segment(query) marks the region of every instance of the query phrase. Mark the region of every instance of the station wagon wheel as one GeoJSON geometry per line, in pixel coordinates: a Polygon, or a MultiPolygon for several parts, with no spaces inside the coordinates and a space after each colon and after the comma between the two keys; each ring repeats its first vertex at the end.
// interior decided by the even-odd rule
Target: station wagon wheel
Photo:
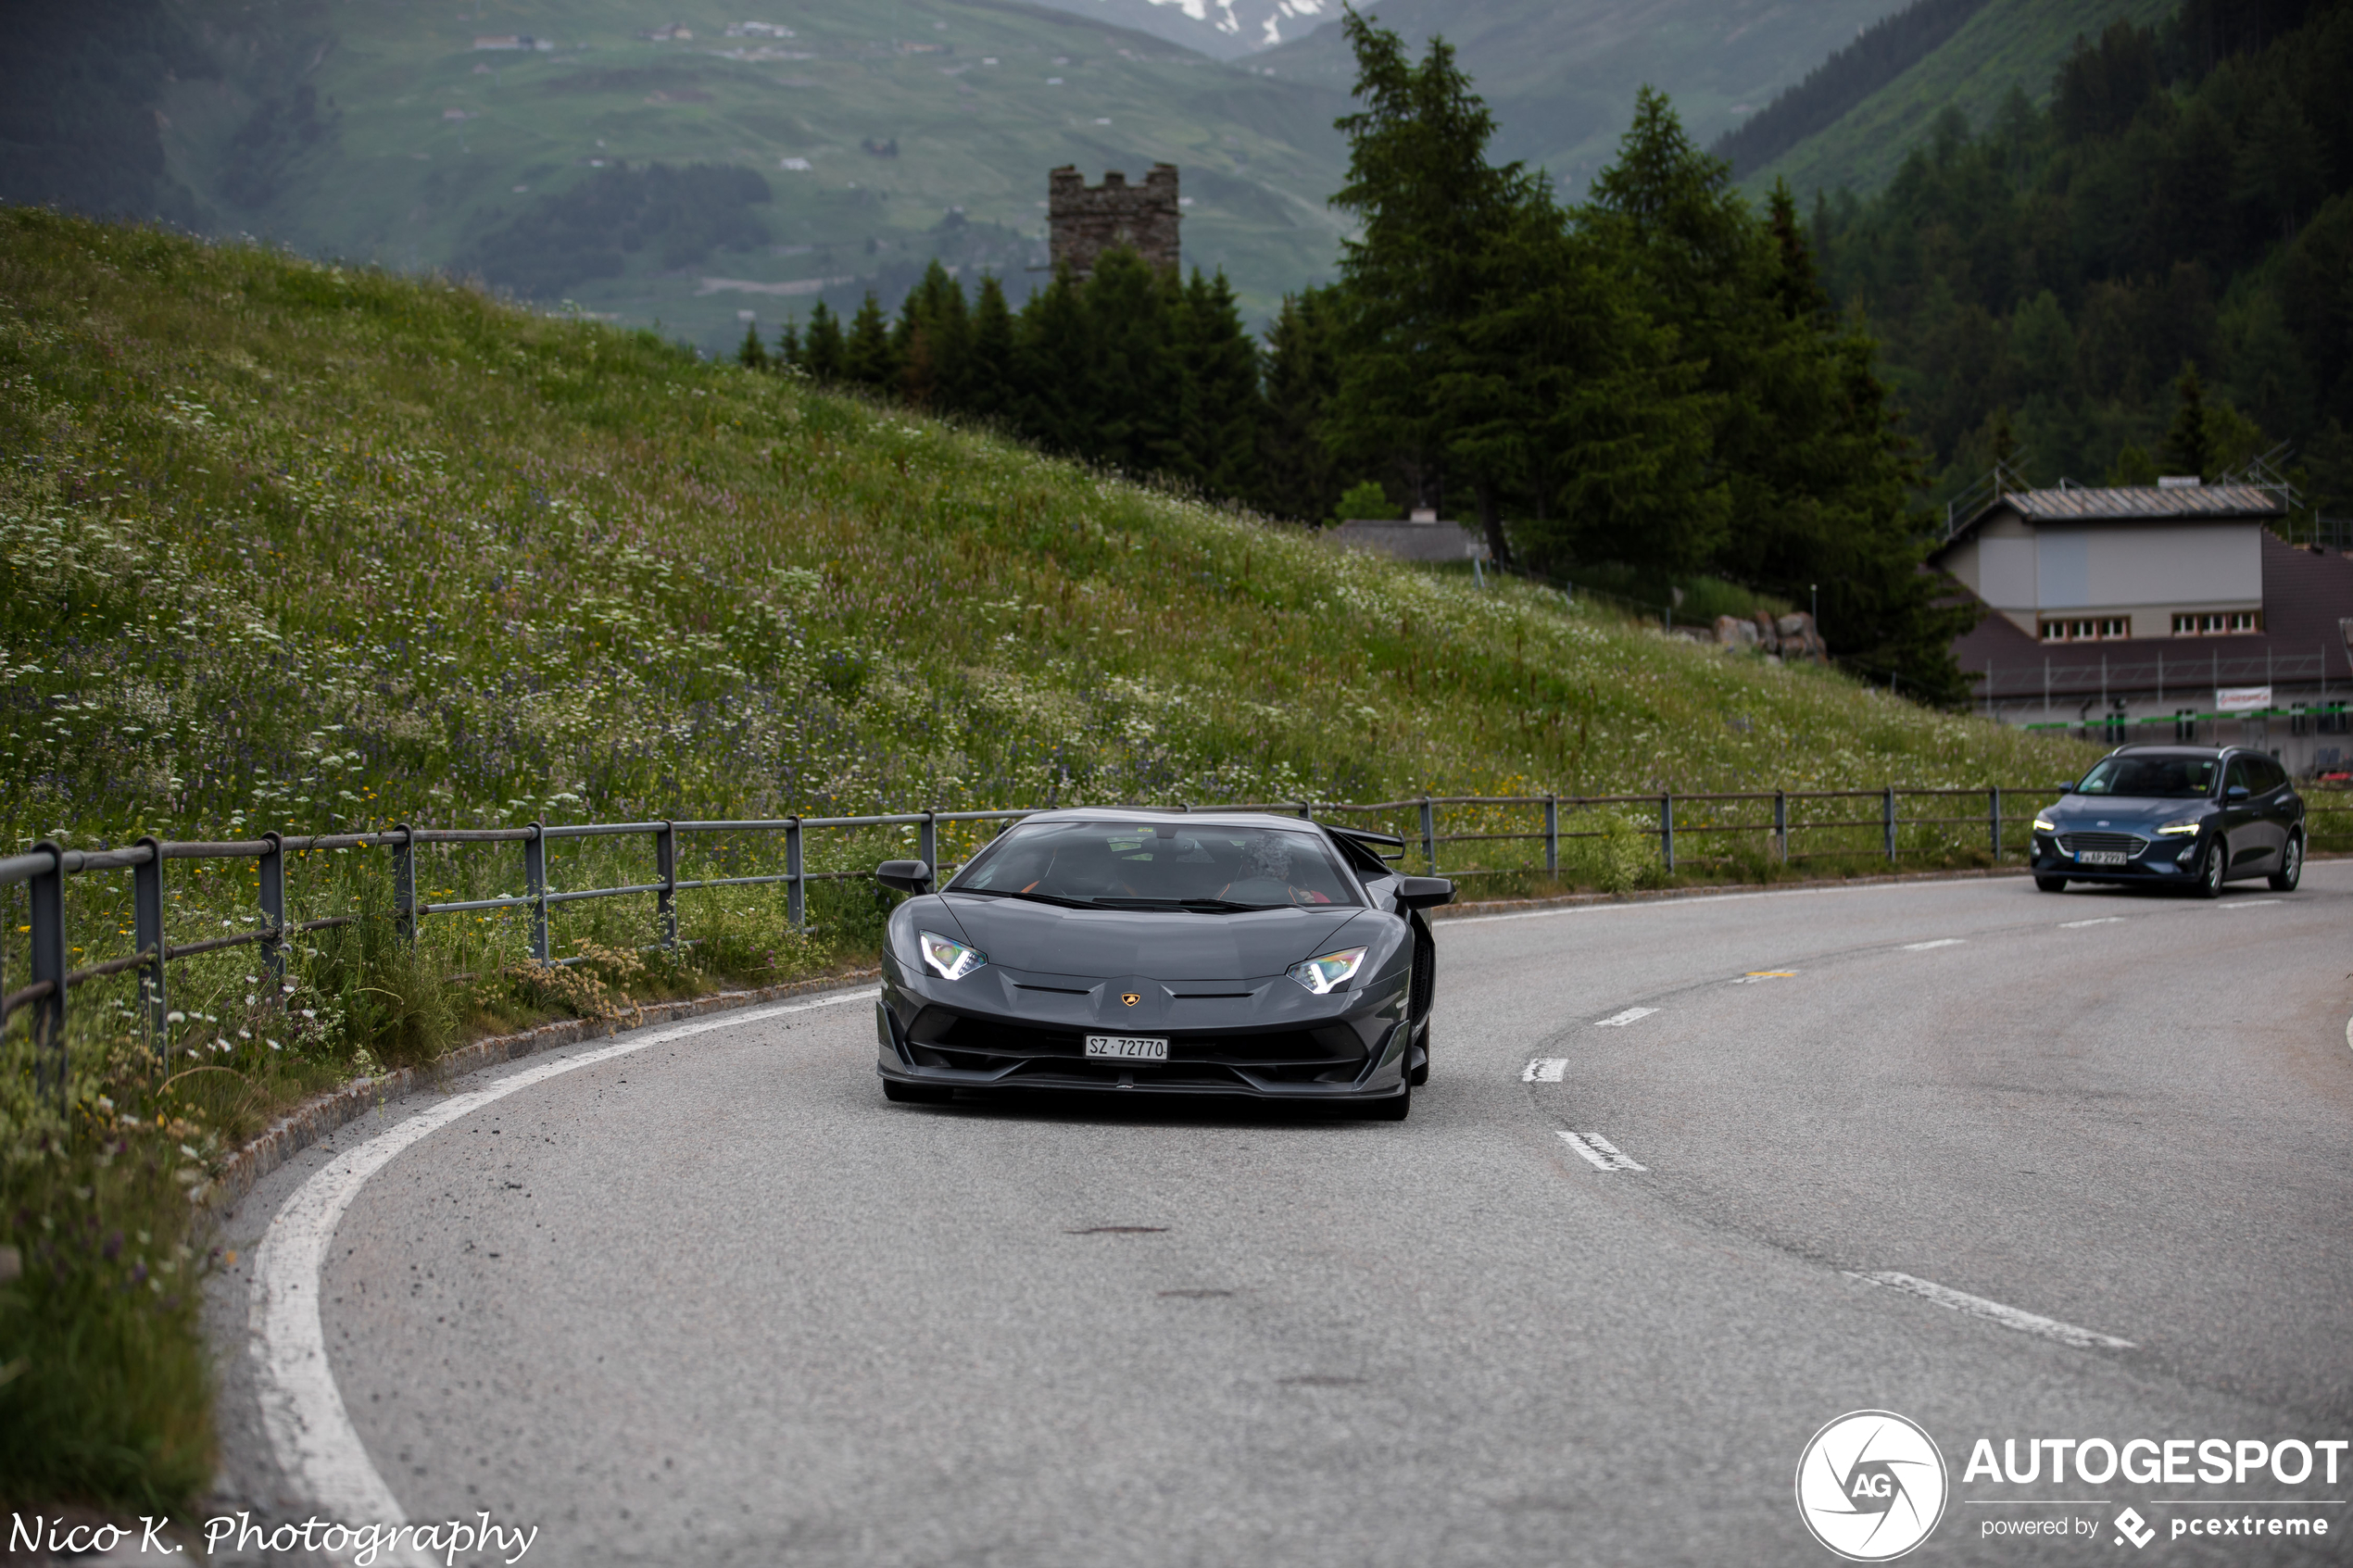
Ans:
{"type": "Polygon", "coordinates": [[[2288,838],[2284,853],[2281,870],[2269,877],[2269,885],[2273,891],[2287,892],[2293,891],[2298,886],[2304,857],[2303,840],[2300,834],[2292,834],[2288,838]]]}
{"type": "Polygon", "coordinates": [[[2209,842],[2194,892],[2196,897],[2208,899],[2217,898],[2222,889],[2228,858],[2228,840],[2218,834],[2209,842]]]}
{"type": "Polygon", "coordinates": [[[2034,884],[2039,891],[2045,893],[2062,893],[2068,885],[2067,878],[2037,875],[2034,879],[2034,884]]]}

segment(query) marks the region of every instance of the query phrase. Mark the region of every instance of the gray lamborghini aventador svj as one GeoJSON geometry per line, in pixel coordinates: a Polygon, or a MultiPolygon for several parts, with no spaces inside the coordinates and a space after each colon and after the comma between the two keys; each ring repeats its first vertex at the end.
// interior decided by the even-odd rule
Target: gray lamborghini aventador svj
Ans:
{"type": "Polygon", "coordinates": [[[891,1100],[944,1102],[959,1089],[1022,1088],[1227,1096],[1357,1105],[1373,1116],[1402,1119],[1428,1070],[1434,948],[1423,910],[1453,899],[1451,882],[1399,874],[1381,857],[1399,841],[1277,815],[1079,809],[1035,814],[1002,833],[937,891],[923,861],[884,862],[877,878],[910,894],[889,915],[877,1021],[883,1088],[891,1100]]]}

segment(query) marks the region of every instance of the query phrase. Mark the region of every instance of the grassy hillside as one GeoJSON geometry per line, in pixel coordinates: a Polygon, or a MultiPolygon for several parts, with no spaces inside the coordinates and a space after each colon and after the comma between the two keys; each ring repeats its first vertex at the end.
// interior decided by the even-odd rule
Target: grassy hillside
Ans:
{"type": "MultiPolygon", "coordinates": [[[[1487,791],[2012,783],[2068,772],[2081,749],[1915,708],[1831,673],[1705,650],[1516,586],[1498,590],[1361,556],[967,433],[685,353],[650,333],[523,313],[468,290],[13,208],[0,215],[0,839],[94,843],[376,826],[818,813],[882,808],[1487,791]]],[[[122,979],[77,990],[66,1106],[37,1097],[24,1025],[0,1034],[0,1244],[20,1248],[27,1272],[0,1293],[0,1495],[159,1510],[185,1500],[213,1474],[196,1286],[215,1260],[183,1195],[235,1141],[308,1089],[436,1054],[462,1031],[560,1013],[626,1017],[635,997],[811,972],[872,947],[878,911],[866,885],[824,884],[813,933],[787,932],[774,887],[682,898],[689,953],[641,955],[651,923],[642,901],[566,906],[557,944],[579,968],[527,965],[515,913],[432,916],[414,953],[392,939],[380,859],[312,856],[288,872],[293,917],[357,916],[295,945],[283,1000],[266,992],[249,947],[175,963],[166,1037],[143,1038],[122,979]]],[[[253,867],[250,862],[170,871],[171,939],[253,926],[253,867]]],[[[74,964],[128,950],[127,876],[73,881],[74,964]]],[[[512,846],[421,857],[428,900],[516,891],[512,846]]],[[[643,842],[555,849],[558,887],[648,880],[643,842]]],[[[812,846],[812,870],[870,868],[890,835],[812,846]]],[[[1651,856],[1623,825],[1582,875],[1642,872],[1651,856]]],[[[725,842],[698,848],[684,874],[774,865],[725,842]]],[[[23,973],[22,894],[6,901],[6,972],[23,973]]],[[[1931,856],[1964,841],[1924,829],[1931,856]]]]}
{"type": "Polygon", "coordinates": [[[1788,783],[1965,783],[2056,765],[2009,733],[1894,703],[1832,676],[1736,661],[1561,609],[1557,598],[1431,577],[1036,457],[1014,445],[676,353],[649,335],[521,313],[464,290],[17,211],[0,215],[0,428],[18,458],[0,477],[10,703],[0,723],[6,834],[333,822],[402,815],[482,821],[547,804],[581,815],[770,813],[1094,798],[1361,797],[1419,790],[1714,788],[1788,783]]]}
{"type": "Polygon", "coordinates": [[[2119,18],[2150,26],[2177,8],[2179,0],[1993,0],[1940,47],[1824,130],[1741,179],[1743,188],[1760,198],[1780,178],[1806,200],[1817,190],[1848,188],[1864,194],[1883,187],[1947,107],[1959,109],[1975,128],[1982,131],[2015,86],[2038,105],[2048,100],[2054,75],[2079,35],[2093,39],[2119,18]]]}

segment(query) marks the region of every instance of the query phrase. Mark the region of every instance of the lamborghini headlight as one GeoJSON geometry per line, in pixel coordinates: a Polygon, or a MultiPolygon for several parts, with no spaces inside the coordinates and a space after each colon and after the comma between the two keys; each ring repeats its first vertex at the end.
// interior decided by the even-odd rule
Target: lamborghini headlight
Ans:
{"type": "Polygon", "coordinates": [[[1360,947],[1328,954],[1302,961],[1290,967],[1287,975],[1316,995],[1327,994],[1353,977],[1363,963],[1369,949],[1360,947]]]}
{"type": "Polygon", "coordinates": [[[2159,835],[2183,835],[2195,834],[2200,831],[2203,818],[2183,818],[2161,824],[2157,831],[2159,835]]]}
{"type": "Polygon", "coordinates": [[[919,949],[925,964],[940,977],[950,980],[960,979],[984,966],[988,961],[984,953],[964,944],[929,931],[918,931],[919,949]]]}
{"type": "Polygon", "coordinates": [[[2038,832],[2050,833],[2056,832],[2056,825],[2051,820],[2038,815],[2034,820],[2032,825],[2034,830],[2038,832]]]}

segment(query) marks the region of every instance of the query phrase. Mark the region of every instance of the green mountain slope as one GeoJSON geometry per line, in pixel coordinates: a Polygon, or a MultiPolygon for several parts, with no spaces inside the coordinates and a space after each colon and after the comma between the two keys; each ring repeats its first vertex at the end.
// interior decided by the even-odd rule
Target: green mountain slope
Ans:
{"type": "Polygon", "coordinates": [[[1862,194],[1882,188],[1946,108],[1957,109],[1982,131],[2015,86],[2038,105],[2047,100],[2054,74],[2079,35],[2095,39],[2113,19],[2123,19],[2151,26],[2178,7],[2179,0],[1992,0],[1945,43],[1832,124],[1742,179],[1743,188],[1761,197],[1780,178],[1808,199],[1814,191],[1849,188],[1862,194]]]}
{"type": "Polygon", "coordinates": [[[1340,179],[1339,95],[1230,69],[1150,36],[1020,5],[926,0],[799,6],[775,25],[747,32],[734,11],[687,5],[663,14],[692,36],[638,37],[647,15],[616,0],[501,5],[443,17],[348,0],[277,6],[188,0],[219,64],[212,77],[180,76],[160,96],[170,169],[205,206],[210,228],[277,237],[306,252],[412,268],[474,263],[485,236],[569,194],[601,169],[702,163],[756,173],[770,194],[745,212],[762,239],[698,248],[656,242],[631,253],[625,272],[562,291],[584,307],[732,347],[744,308],[773,323],[805,307],[831,279],[837,304],[874,278],[886,294],[935,253],[1022,279],[1042,261],[1047,171],[1074,161],[1093,180],[1114,167],[1139,180],[1155,159],[1184,169],[1188,260],[1229,270],[1253,315],[1328,267],[1341,226],[1322,199],[1340,179]],[[481,49],[477,38],[522,34],[553,48],[481,49]]]}
{"type": "Polygon", "coordinates": [[[1016,445],[677,351],[650,335],[519,312],[467,290],[14,209],[0,216],[0,441],[21,458],[0,471],[0,831],[13,843],[46,834],[176,835],[371,822],[746,815],[1113,799],[1378,798],[1413,793],[1959,784],[2057,776],[2069,749],[1889,698],[1822,670],[1771,667],[1622,625],[1531,588],[1479,589],[1042,458],[1016,445]]]}
{"type": "MultiPolygon", "coordinates": [[[[1900,7],[1901,0],[1393,0],[1362,7],[1418,49],[1432,32],[1447,38],[1499,117],[1497,153],[1544,166],[1573,197],[1610,158],[1631,117],[1635,90],[1645,82],[1670,94],[1686,128],[1703,144],[1793,83],[1867,24],[1900,7]]],[[[1346,91],[1353,79],[1353,63],[1337,25],[1327,24],[1303,39],[1250,56],[1246,64],[1299,82],[1346,91]]]]}

